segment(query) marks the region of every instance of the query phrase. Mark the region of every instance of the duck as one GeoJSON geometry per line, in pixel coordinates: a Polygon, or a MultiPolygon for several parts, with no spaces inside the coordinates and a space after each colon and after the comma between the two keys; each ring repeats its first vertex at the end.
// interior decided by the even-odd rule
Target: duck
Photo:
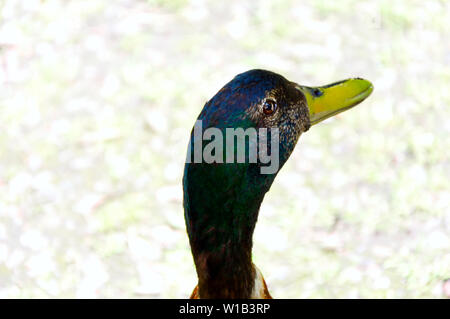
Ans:
{"type": "Polygon", "coordinates": [[[217,92],[203,107],[191,132],[183,177],[183,204],[186,229],[198,279],[197,285],[190,295],[191,299],[272,299],[262,273],[252,261],[252,239],[261,204],[279,172],[292,153],[301,134],[324,120],[354,107],[366,99],[373,91],[372,82],[361,78],[351,78],[317,87],[299,85],[274,72],[261,69],[253,69],[237,75],[217,92]],[[247,133],[242,137],[227,135],[230,130],[247,133]],[[270,170],[267,158],[272,159],[275,164],[270,170]],[[256,146],[256,160],[249,155],[256,146]],[[252,132],[256,132],[256,142],[250,138],[252,132]],[[241,158],[234,153],[245,152],[241,158]]]}

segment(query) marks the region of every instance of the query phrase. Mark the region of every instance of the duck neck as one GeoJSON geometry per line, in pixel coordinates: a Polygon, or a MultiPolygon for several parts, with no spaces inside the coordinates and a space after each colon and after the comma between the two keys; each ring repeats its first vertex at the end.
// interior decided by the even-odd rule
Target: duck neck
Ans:
{"type": "MultiPolygon", "coordinates": [[[[235,201],[232,203],[222,203],[219,209],[218,205],[206,215],[210,216],[207,218],[208,224],[203,226],[201,222],[192,227],[196,230],[190,233],[191,246],[199,281],[199,293],[202,298],[250,298],[254,286],[255,270],[252,261],[252,238],[257,218],[259,208],[251,211],[242,211],[241,205],[237,205],[235,201]]],[[[198,212],[202,207],[197,207],[198,212]]]]}
{"type": "Polygon", "coordinates": [[[242,243],[226,243],[211,251],[202,251],[194,253],[194,260],[198,276],[199,295],[203,298],[226,299],[236,298],[247,299],[251,297],[254,286],[255,276],[255,268],[252,262],[251,255],[251,242],[244,242],[242,243]]]}
{"type": "Polygon", "coordinates": [[[255,275],[255,268],[252,262],[252,238],[262,200],[271,183],[267,183],[253,178],[248,174],[224,174],[223,168],[203,167],[199,164],[188,166],[185,171],[184,182],[184,203],[186,224],[199,281],[199,294],[201,298],[250,298],[254,287],[255,275]]]}

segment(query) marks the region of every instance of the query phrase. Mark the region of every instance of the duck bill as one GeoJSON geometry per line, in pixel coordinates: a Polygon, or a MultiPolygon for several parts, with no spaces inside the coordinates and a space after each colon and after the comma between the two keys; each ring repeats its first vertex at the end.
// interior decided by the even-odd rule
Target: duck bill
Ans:
{"type": "Polygon", "coordinates": [[[353,78],[318,87],[296,86],[305,95],[308,105],[311,125],[314,125],[330,117],[347,110],[359,104],[371,94],[373,90],[373,86],[371,82],[360,78],[353,78]]]}

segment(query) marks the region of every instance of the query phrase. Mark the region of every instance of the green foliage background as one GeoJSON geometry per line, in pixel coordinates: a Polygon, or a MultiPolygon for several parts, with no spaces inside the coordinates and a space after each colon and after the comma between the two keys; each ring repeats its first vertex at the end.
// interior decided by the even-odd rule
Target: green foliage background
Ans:
{"type": "Polygon", "coordinates": [[[375,89],[370,98],[358,107],[316,126],[302,136],[292,157],[277,178],[262,207],[254,238],[254,260],[264,275],[274,298],[398,298],[445,297],[443,282],[450,277],[450,139],[450,48],[448,34],[450,27],[450,5],[449,1],[353,0],[291,1],[125,0],[19,1],[7,0],[0,3],[0,297],[140,297],[187,298],[197,281],[184,227],[181,178],[189,132],[204,103],[236,74],[252,68],[267,68],[303,85],[321,85],[357,75],[373,81],[375,89]]]}

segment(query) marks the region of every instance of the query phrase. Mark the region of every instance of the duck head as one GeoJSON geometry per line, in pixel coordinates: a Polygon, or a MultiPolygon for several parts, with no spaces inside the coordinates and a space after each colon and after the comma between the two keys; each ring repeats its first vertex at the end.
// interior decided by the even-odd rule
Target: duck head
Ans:
{"type": "Polygon", "coordinates": [[[356,106],[371,94],[373,87],[369,81],[358,78],[349,79],[318,87],[303,86],[289,80],[278,74],[264,70],[250,70],[237,76],[228,83],[204,106],[192,131],[183,180],[185,220],[198,277],[198,292],[201,298],[249,298],[257,296],[257,272],[251,258],[252,237],[260,206],[265,194],[270,188],[278,172],[288,159],[302,133],[308,131],[310,127],[332,116],[356,106]],[[239,136],[228,134],[232,130],[242,132],[256,132],[256,143],[249,134],[244,134],[243,143],[235,142],[239,136]],[[251,157],[252,146],[256,151],[256,159],[251,157]],[[208,140],[215,143],[212,147],[203,141],[208,140]],[[201,158],[206,155],[212,155],[213,160],[201,158]],[[235,156],[241,150],[244,156],[239,160],[239,154],[235,156]],[[269,164],[273,166],[270,170],[266,169],[269,164]],[[268,163],[267,159],[277,163],[268,163]]]}

